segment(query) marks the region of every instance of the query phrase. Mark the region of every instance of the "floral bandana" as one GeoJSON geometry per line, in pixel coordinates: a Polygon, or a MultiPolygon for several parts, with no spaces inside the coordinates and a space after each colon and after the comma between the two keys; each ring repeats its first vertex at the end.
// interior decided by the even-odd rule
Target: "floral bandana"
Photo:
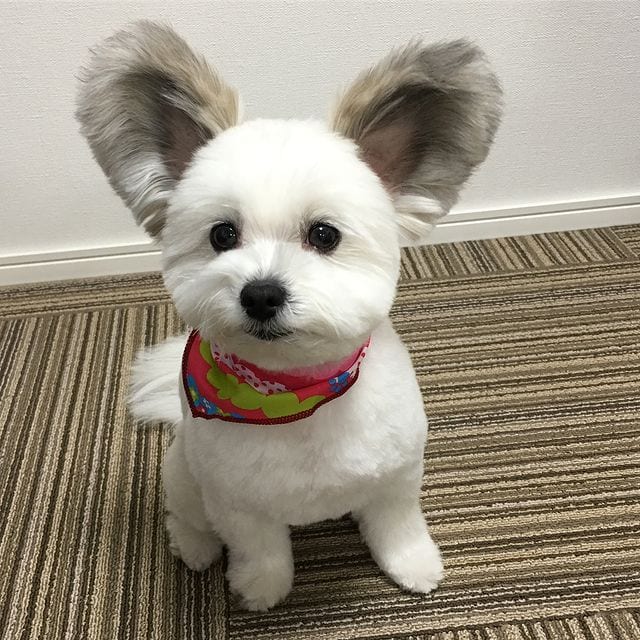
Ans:
{"type": "Polygon", "coordinates": [[[368,347],[368,342],[356,352],[337,365],[337,371],[330,377],[316,378],[283,372],[267,372],[230,354],[223,353],[217,346],[202,339],[196,330],[190,334],[183,356],[182,369],[183,384],[193,417],[261,425],[284,424],[308,417],[322,405],[342,395],[354,384],[358,376],[359,368],[368,347]]]}

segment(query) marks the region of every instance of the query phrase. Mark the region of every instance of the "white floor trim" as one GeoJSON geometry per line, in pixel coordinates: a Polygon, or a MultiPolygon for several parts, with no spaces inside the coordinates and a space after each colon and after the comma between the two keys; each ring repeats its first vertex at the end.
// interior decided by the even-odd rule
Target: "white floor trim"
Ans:
{"type": "MultiPolygon", "coordinates": [[[[640,195],[623,197],[519,207],[489,211],[474,211],[452,214],[437,227],[431,239],[432,244],[473,240],[630,224],[640,224],[640,195]]],[[[159,251],[152,242],[136,244],[46,253],[0,257],[0,286],[36,282],[153,271],[160,270],[159,251]]]]}
{"type": "Polygon", "coordinates": [[[640,224],[640,195],[635,196],[543,205],[527,206],[486,212],[478,211],[452,214],[437,227],[431,237],[431,244],[475,240],[603,227],[630,224],[640,224]]]}

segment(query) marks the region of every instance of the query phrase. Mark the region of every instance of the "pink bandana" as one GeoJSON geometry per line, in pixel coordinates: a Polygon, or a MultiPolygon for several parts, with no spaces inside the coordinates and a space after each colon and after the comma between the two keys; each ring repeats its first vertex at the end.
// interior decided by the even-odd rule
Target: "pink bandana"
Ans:
{"type": "Polygon", "coordinates": [[[357,379],[360,365],[365,355],[368,343],[339,364],[330,378],[316,378],[279,372],[268,372],[240,359],[233,355],[223,353],[217,346],[201,339],[196,330],[190,334],[183,356],[182,371],[183,384],[193,417],[209,419],[215,418],[227,421],[261,425],[284,424],[308,417],[322,405],[338,397],[347,391],[357,379]]]}

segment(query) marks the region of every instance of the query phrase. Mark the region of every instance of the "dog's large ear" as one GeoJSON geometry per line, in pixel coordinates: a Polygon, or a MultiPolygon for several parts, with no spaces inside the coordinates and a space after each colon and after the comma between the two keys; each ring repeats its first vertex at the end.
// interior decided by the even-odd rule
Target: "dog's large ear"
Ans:
{"type": "Polygon", "coordinates": [[[485,159],[499,122],[501,111],[501,89],[481,50],[469,42],[462,40],[425,47],[417,42],[393,52],[374,67],[361,74],[340,98],[332,117],[332,127],[339,133],[352,139],[359,145],[362,157],[378,175],[393,197],[400,219],[403,244],[418,244],[425,240],[438,218],[447,213],[456,200],[460,189],[475,167],[485,159]]]}
{"type": "Polygon", "coordinates": [[[77,117],[96,159],[117,192],[132,211],[137,221],[153,236],[158,236],[164,224],[167,199],[198,148],[223,130],[236,124],[239,116],[239,101],[235,92],[225,84],[204,59],[196,55],[180,37],[169,28],[147,21],[141,21],[111,37],[94,50],[89,64],[81,72],[77,117]]]}

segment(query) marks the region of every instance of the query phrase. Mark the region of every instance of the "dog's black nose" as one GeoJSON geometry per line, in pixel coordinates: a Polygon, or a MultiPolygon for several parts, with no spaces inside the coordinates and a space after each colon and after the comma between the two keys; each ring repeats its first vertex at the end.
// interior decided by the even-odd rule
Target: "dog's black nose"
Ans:
{"type": "Polygon", "coordinates": [[[275,316],[278,310],[284,303],[286,299],[286,292],[284,288],[276,282],[269,280],[258,280],[247,284],[243,288],[240,294],[240,303],[249,317],[259,321],[265,321],[275,316]]]}

